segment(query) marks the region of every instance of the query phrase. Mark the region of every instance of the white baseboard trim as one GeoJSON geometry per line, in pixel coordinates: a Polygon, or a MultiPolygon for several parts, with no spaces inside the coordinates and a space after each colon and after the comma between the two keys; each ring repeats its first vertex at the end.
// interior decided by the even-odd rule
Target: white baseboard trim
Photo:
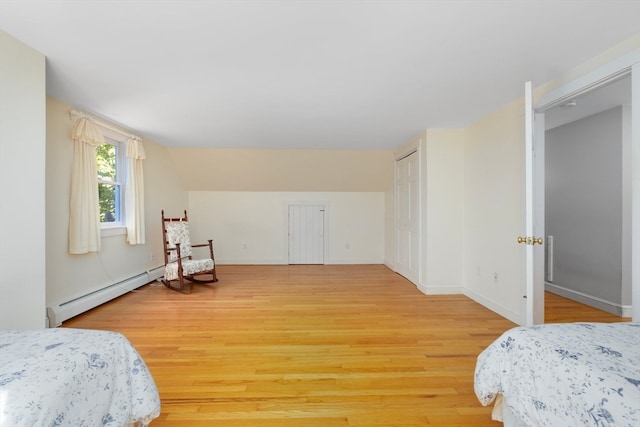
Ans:
{"type": "MultiPolygon", "coordinates": [[[[232,258],[222,259],[216,258],[216,264],[219,265],[289,265],[288,260],[282,259],[230,259],[232,258]]],[[[373,265],[384,264],[383,259],[368,259],[356,260],[350,259],[348,260],[334,259],[325,260],[324,265],[373,265]]]]}
{"type": "Polygon", "coordinates": [[[606,312],[622,317],[631,317],[632,311],[632,306],[628,305],[623,305],[615,303],[577,291],[546,282],[545,285],[545,290],[554,294],[570,299],[606,312]]]}
{"type": "Polygon", "coordinates": [[[230,258],[215,258],[216,265],[286,265],[288,262],[282,259],[256,259],[236,258],[238,259],[230,258]]]}
{"type": "Polygon", "coordinates": [[[325,262],[326,265],[381,265],[385,262],[381,259],[350,259],[348,260],[332,259],[325,262]]]}
{"type": "Polygon", "coordinates": [[[465,287],[463,290],[463,294],[478,303],[501,316],[519,325],[523,325],[523,320],[521,315],[508,309],[505,307],[465,287]]]}
{"type": "Polygon", "coordinates": [[[463,294],[463,286],[450,285],[440,286],[441,285],[432,286],[434,285],[428,286],[422,283],[418,283],[420,284],[416,285],[419,290],[426,295],[444,295],[463,294]]]}

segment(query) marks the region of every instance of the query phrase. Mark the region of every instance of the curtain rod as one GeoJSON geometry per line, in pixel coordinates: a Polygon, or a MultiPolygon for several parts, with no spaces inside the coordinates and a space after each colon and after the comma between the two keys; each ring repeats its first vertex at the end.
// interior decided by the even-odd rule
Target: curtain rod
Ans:
{"type": "Polygon", "coordinates": [[[75,121],[76,119],[81,117],[86,118],[92,121],[98,125],[109,130],[114,132],[122,136],[139,141],[143,140],[139,136],[132,134],[126,132],[120,128],[110,124],[104,120],[95,117],[89,114],[84,112],[71,109],[69,112],[70,119],[75,121]]]}

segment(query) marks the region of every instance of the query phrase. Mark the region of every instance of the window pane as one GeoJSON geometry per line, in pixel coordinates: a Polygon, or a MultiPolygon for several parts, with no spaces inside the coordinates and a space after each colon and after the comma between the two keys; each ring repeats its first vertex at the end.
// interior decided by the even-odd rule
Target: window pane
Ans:
{"type": "Polygon", "coordinates": [[[120,222],[120,185],[99,183],[98,185],[100,212],[100,221],[108,223],[111,222],[120,222]]]}
{"type": "Polygon", "coordinates": [[[97,169],[98,177],[104,180],[116,181],[117,176],[116,171],[116,163],[117,147],[111,144],[106,143],[96,147],[97,157],[97,169]]]}

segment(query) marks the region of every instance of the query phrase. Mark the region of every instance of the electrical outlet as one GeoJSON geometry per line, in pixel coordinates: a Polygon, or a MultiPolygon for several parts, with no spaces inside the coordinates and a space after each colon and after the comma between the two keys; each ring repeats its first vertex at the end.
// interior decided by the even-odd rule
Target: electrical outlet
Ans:
{"type": "Polygon", "coordinates": [[[493,280],[496,285],[499,281],[499,276],[497,272],[494,272],[493,276],[493,280]]]}

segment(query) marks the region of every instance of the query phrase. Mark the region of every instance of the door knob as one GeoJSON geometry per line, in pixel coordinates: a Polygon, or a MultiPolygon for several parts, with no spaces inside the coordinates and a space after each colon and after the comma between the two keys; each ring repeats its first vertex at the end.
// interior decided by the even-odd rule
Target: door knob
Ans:
{"type": "Polygon", "coordinates": [[[543,243],[543,238],[539,237],[538,238],[532,237],[526,237],[518,236],[517,241],[520,244],[524,243],[528,245],[533,245],[537,244],[542,245],[543,243]]]}

